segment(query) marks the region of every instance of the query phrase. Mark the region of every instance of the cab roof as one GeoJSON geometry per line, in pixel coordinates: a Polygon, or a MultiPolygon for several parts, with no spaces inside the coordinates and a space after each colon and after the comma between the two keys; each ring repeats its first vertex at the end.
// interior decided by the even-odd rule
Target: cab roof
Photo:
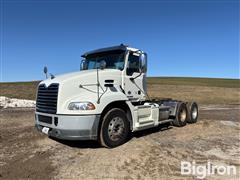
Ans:
{"type": "Polygon", "coordinates": [[[108,51],[121,50],[125,51],[128,50],[133,51],[137,51],[140,49],[133,48],[123,44],[119,44],[121,45],[109,47],[97,49],[92,51],[87,52],[82,55],[82,57],[85,57],[91,54],[101,53],[104,52],[108,51]]]}

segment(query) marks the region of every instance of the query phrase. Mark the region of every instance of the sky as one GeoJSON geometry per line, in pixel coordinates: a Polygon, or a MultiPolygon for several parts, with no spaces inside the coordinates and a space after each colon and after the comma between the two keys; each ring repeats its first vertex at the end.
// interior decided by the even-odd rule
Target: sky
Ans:
{"type": "Polygon", "coordinates": [[[168,0],[128,0],[98,0],[47,0],[0,0],[1,19],[0,28],[1,32],[0,63],[0,82],[41,80],[45,78],[42,67],[47,66],[50,72],[55,75],[74,71],[79,71],[81,56],[84,52],[94,49],[116,45],[123,43],[140,49],[148,53],[148,76],[176,76],[187,77],[240,78],[239,69],[239,40],[239,13],[240,5],[238,0],[168,0]]]}

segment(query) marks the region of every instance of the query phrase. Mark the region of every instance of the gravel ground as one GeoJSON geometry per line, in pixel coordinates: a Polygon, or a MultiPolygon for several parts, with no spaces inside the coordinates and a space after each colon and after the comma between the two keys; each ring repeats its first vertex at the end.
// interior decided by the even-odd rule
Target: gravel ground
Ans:
{"type": "Polygon", "coordinates": [[[182,176],[180,173],[180,165],[181,161],[196,161],[196,164],[205,164],[209,161],[214,164],[218,165],[235,165],[237,168],[237,175],[225,176],[212,175],[207,179],[239,179],[240,163],[240,139],[239,135],[240,129],[240,106],[235,105],[221,106],[213,105],[215,106],[202,106],[200,112],[200,118],[198,123],[179,128],[170,126],[165,126],[141,132],[133,133],[130,141],[119,147],[112,149],[108,149],[101,147],[94,141],[60,141],[49,138],[41,134],[34,129],[34,110],[22,108],[0,109],[0,179],[19,179],[23,178],[30,179],[136,179],[195,179],[195,176],[182,176]]]}

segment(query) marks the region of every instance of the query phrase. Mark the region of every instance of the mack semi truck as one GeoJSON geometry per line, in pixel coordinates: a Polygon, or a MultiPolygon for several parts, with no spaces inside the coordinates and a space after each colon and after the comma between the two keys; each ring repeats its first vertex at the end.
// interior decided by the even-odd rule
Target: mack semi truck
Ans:
{"type": "MultiPolygon", "coordinates": [[[[103,146],[111,148],[121,145],[127,141],[131,132],[133,132],[155,127],[168,122],[171,125],[180,127],[184,126],[188,123],[193,123],[197,122],[198,116],[198,106],[196,102],[186,102],[178,100],[168,99],[150,99],[147,93],[146,75],[147,69],[147,55],[144,51],[121,44],[121,45],[94,50],[83,54],[79,71],[55,76],[51,75],[47,79],[40,82],[37,92],[35,119],[35,126],[39,131],[57,139],[70,140],[96,140],[103,146]]],[[[47,69],[45,68],[45,72],[47,75],[47,69]]]]}

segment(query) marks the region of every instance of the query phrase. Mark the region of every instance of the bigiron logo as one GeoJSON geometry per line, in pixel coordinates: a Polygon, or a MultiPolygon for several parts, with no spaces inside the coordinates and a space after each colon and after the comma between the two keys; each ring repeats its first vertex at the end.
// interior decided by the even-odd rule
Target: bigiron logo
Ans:
{"type": "Polygon", "coordinates": [[[236,166],[232,165],[215,165],[209,161],[204,165],[200,164],[202,165],[196,164],[196,162],[194,161],[190,162],[186,161],[181,161],[181,175],[191,175],[195,176],[200,179],[203,179],[207,177],[208,176],[218,175],[222,175],[227,176],[225,175],[234,176],[236,175],[236,166]]]}

